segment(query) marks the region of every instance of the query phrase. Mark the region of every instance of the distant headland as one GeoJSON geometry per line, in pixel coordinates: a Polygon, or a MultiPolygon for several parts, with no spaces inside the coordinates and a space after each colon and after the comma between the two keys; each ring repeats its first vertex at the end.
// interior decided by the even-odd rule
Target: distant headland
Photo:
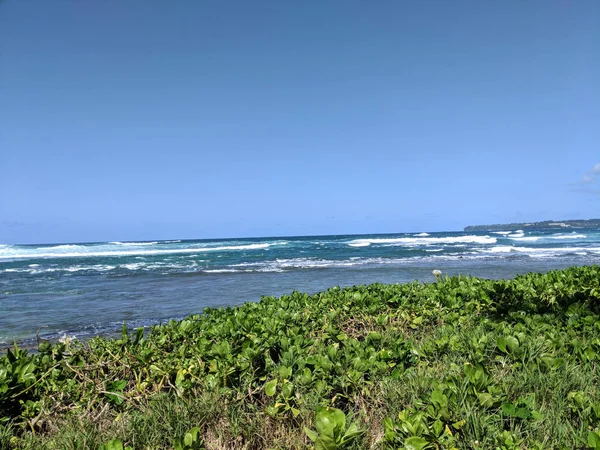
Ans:
{"type": "Polygon", "coordinates": [[[479,225],[471,225],[464,228],[464,231],[468,232],[477,231],[508,231],[523,230],[527,229],[532,230],[559,229],[599,228],[600,228],[600,219],[588,219],[586,220],[566,220],[558,221],[550,220],[537,222],[517,223],[501,224],[479,225]]]}

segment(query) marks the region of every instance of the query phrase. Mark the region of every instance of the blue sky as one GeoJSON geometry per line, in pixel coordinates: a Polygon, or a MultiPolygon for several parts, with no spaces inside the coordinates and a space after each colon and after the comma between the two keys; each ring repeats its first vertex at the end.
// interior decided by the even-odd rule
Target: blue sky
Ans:
{"type": "Polygon", "coordinates": [[[456,230],[469,224],[600,217],[600,3],[596,1],[336,1],[190,1],[118,0],[90,1],[4,0],[0,4],[0,243],[23,243],[456,230]]]}

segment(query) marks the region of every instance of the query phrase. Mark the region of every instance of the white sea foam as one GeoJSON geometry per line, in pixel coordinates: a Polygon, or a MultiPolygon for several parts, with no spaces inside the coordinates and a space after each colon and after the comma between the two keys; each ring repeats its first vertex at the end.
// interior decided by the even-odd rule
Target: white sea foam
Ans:
{"type": "Polygon", "coordinates": [[[422,233],[414,234],[414,236],[421,237],[425,237],[430,236],[429,233],[423,232],[422,233]]]}
{"type": "Polygon", "coordinates": [[[60,245],[48,247],[41,247],[46,250],[59,251],[66,250],[70,250],[78,248],[85,248],[85,246],[73,244],[62,244],[64,245],[60,245]]]}
{"type": "Polygon", "coordinates": [[[511,231],[495,231],[497,232],[492,232],[492,234],[504,235],[508,235],[512,233],[511,231]]]}
{"type": "Polygon", "coordinates": [[[507,235],[508,238],[519,239],[517,238],[522,238],[524,237],[524,233],[522,232],[515,232],[517,233],[507,235]]]}
{"type": "Polygon", "coordinates": [[[122,246],[144,246],[155,245],[159,243],[157,242],[125,242],[113,241],[115,242],[110,242],[110,244],[122,246]]]}
{"type": "MultiPolygon", "coordinates": [[[[302,258],[280,259],[268,261],[249,263],[234,264],[229,266],[230,270],[224,269],[217,270],[226,273],[230,271],[234,272],[278,272],[302,269],[325,269],[336,268],[388,266],[404,266],[408,264],[420,263],[431,261],[432,263],[442,261],[453,261],[467,258],[474,259],[487,258],[483,255],[473,255],[467,257],[461,254],[456,255],[435,255],[419,257],[395,258],[374,257],[368,258],[354,258],[343,260],[335,260],[312,258],[302,258]]],[[[217,273],[216,270],[208,270],[204,272],[217,273]]]]}
{"type": "Polygon", "coordinates": [[[494,254],[503,253],[525,254],[532,257],[543,257],[560,256],[570,254],[578,254],[578,252],[588,253],[589,252],[595,253],[600,251],[600,247],[553,247],[549,248],[545,247],[532,247],[510,246],[495,246],[490,248],[477,250],[481,253],[490,253],[494,254]]]}
{"type": "Polygon", "coordinates": [[[238,251],[267,249],[273,245],[284,245],[288,242],[284,241],[283,242],[267,243],[260,243],[241,245],[229,245],[210,247],[211,246],[196,248],[168,248],[164,249],[158,248],[151,249],[135,248],[128,249],[112,245],[82,246],[67,246],[45,247],[31,249],[25,249],[17,248],[12,251],[0,253],[0,259],[23,259],[46,258],[85,257],[110,257],[154,255],[183,254],[205,252],[238,251]]]}
{"type": "Polygon", "coordinates": [[[563,234],[557,233],[559,234],[554,234],[548,237],[550,239],[583,239],[587,238],[587,235],[574,233],[570,234],[563,234]]]}
{"type": "Polygon", "coordinates": [[[371,245],[371,243],[369,242],[352,242],[348,244],[348,245],[352,247],[366,247],[371,245]]]}
{"type": "Polygon", "coordinates": [[[207,270],[203,270],[204,273],[232,273],[241,272],[240,270],[232,269],[209,269],[207,270]]]}
{"type": "Polygon", "coordinates": [[[462,243],[479,244],[495,244],[497,241],[496,237],[486,236],[466,235],[468,236],[431,237],[412,237],[390,238],[380,238],[358,239],[348,242],[348,245],[355,246],[358,244],[376,244],[390,246],[411,246],[437,244],[458,244],[462,243]]]}
{"type": "Polygon", "coordinates": [[[32,264],[27,267],[17,268],[11,268],[3,270],[0,270],[0,273],[26,273],[35,275],[47,273],[64,272],[69,272],[71,273],[83,271],[96,271],[103,272],[112,270],[116,268],[116,266],[96,264],[87,266],[83,265],[77,265],[61,267],[41,267],[37,264],[32,264]]]}

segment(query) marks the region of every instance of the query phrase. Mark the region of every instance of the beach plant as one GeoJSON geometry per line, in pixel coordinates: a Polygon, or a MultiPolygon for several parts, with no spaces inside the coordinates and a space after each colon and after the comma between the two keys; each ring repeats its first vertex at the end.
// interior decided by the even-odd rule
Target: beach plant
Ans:
{"type": "Polygon", "coordinates": [[[345,448],[360,435],[364,433],[364,430],[360,430],[355,422],[346,427],[346,415],[339,409],[331,407],[324,407],[319,405],[316,410],[315,421],[315,426],[316,430],[312,430],[305,427],[304,430],[308,437],[314,444],[316,450],[340,450],[345,448]]]}
{"type": "Polygon", "coordinates": [[[201,432],[200,428],[194,427],[187,431],[183,437],[174,440],[174,450],[199,450],[204,448],[203,442],[200,436],[201,432]]]}
{"type": "Polygon", "coordinates": [[[115,338],[93,338],[87,341],[42,342],[33,352],[15,346],[0,357],[0,442],[3,448],[98,448],[118,438],[133,448],[268,448],[306,448],[307,442],[327,448],[586,448],[596,448],[600,414],[600,266],[591,266],[522,275],[506,280],[488,280],[463,276],[437,278],[435,283],[376,284],[329,289],[315,294],[296,292],[228,308],[208,308],[202,313],[146,329],[123,328],[115,338]]]}

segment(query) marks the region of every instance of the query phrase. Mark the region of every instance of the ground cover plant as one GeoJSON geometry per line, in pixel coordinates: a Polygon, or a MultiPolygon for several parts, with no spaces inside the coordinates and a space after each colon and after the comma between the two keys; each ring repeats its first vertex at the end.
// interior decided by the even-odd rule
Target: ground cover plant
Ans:
{"type": "Polygon", "coordinates": [[[298,292],[232,308],[215,309],[147,330],[124,330],[120,339],[95,338],[87,342],[42,343],[34,355],[15,347],[0,359],[0,448],[40,449],[311,449],[600,449],[600,266],[590,266],[521,276],[508,280],[489,280],[467,277],[444,277],[437,273],[435,282],[336,288],[312,295],[298,292]]]}

